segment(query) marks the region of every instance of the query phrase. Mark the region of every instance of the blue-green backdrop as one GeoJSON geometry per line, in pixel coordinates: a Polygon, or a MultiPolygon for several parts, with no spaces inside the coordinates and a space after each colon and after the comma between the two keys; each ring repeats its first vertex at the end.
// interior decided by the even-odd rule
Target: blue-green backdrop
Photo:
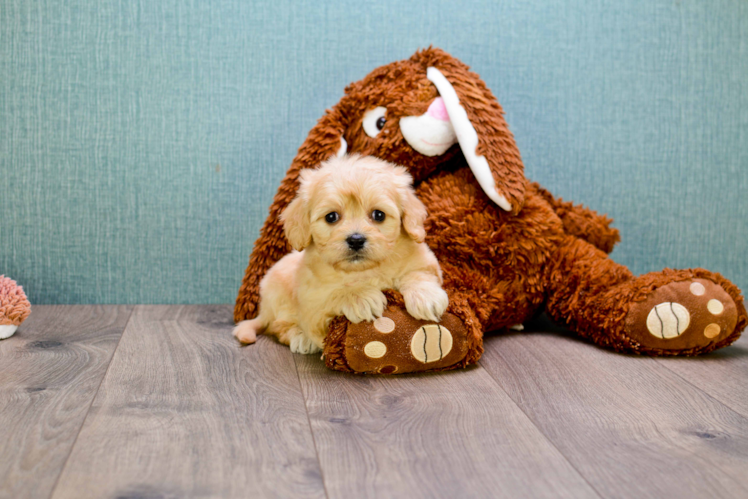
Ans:
{"type": "Polygon", "coordinates": [[[331,1],[153,0],[2,0],[0,12],[0,272],[19,280],[34,303],[232,303],[251,249],[276,188],[296,150],[319,116],[339,99],[345,86],[381,64],[408,57],[414,50],[434,43],[462,59],[481,75],[503,105],[525,161],[527,175],[566,199],[582,202],[613,217],[624,238],[612,257],[639,273],[666,267],[706,267],[731,277],[741,288],[748,288],[748,230],[748,2],[741,0],[452,1],[350,0],[331,1]]]}

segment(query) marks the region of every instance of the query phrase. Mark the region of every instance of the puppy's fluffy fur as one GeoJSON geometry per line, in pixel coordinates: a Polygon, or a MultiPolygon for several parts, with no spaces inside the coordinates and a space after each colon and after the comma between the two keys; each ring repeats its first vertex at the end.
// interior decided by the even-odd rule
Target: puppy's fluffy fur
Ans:
{"type": "Polygon", "coordinates": [[[321,352],[330,319],[344,314],[351,322],[371,321],[381,316],[386,306],[383,289],[398,289],[403,295],[407,311],[415,318],[438,322],[447,307],[449,298],[441,287],[441,270],[434,255],[425,243],[424,220],[427,212],[411,187],[412,179],[405,169],[372,157],[351,156],[328,160],[315,170],[309,169],[301,171],[299,193],[282,215],[286,237],[295,250],[274,265],[261,281],[259,315],[254,319],[240,322],[233,332],[242,343],[255,343],[257,333],[273,334],[296,353],[321,352]]]}

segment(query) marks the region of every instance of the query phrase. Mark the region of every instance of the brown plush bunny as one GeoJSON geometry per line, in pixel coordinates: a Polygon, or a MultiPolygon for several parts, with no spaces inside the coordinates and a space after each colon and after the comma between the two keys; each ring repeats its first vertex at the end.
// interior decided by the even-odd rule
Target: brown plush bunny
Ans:
{"type": "Polygon", "coordinates": [[[482,332],[519,326],[544,305],[549,316],[599,345],[619,351],[653,355],[696,355],[729,345],[737,339],[748,321],[740,290],[722,276],[703,269],[669,270],[637,276],[607,257],[618,239],[617,231],[609,227],[610,220],[580,206],[554,199],[548,192],[525,179],[519,151],[503,117],[502,108],[480,78],[465,65],[439,49],[428,48],[404,60],[378,68],[362,80],[350,85],[341,101],[323,116],[301,147],[279,189],[250,260],[234,311],[236,322],[256,316],[259,282],[269,267],[290,250],[278,216],[296,194],[300,169],[315,167],[330,156],[344,152],[371,155],[407,167],[414,178],[418,195],[428,209],[427,241],[442,266],[450,307],[438,325],[416,320],[406,314],[400,294],[387,291],[388,307],[384,317],[372,323],[351,324],[343,317],[331,322],[324,355],[328,367],[353,372],[400,373],[463,367],[478,360],[482,352],[482,332]],[[384,342],[386,350],[377,349],[378,358],[366,355],[369,342],[384,342]]]}

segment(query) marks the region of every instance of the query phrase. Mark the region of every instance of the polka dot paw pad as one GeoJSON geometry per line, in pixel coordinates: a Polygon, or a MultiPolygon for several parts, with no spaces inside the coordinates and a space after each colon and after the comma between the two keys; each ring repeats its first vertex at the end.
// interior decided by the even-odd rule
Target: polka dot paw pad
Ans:
{"type": "Polygon", "coordinates": [[[364,348],[364,352],[366,356],[372,359],[382,358],[386,353],[387,349],[385,344],[381,342],[377,341],[373,341],[366,344],[364,348]]]}
{"type": "Polygon", "coordinates": [[[688,281],[674,282],[658,288],[646,300],[633,304],[626,319],[626,334],[633,340],[647,348],[682,350],[702,347],[725,338],[733,332],[737,322],[737,309],[733,300],[722,287],[708,280],[696,278],[688,281]]]}
{"type": "Polygon", "coordinates": [[[452,314],[446,313],[439,324],[414,319],[398,306],[389,306],[382,317],[372,322],[351,323],[348,327],[345,340],[345,357],[351,369],[357,372],[388,374],[399,374],[447,367],[462,361],[467,354],[467,332],[461,321],[452,314]]]}

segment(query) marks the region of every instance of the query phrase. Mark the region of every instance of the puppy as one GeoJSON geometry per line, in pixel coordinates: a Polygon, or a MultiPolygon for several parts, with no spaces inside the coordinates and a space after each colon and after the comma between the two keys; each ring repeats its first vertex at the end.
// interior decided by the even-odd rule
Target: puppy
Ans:
{"type": "Polygon", "coordinates": [[[257,332],[275,335],[295,353],[321,352],[330,320],[342,314],[352,322],[371,321],[382,316],[387,303],[382,289],[397,289],[403,294],[406,309],[414,318],[438,322],[448,305],[447,293],[441,288],[442,274],[436,258],[424,242],[426,210],[411,188],[412,179],[405,169],[372,157],[354,156],[329,159],[317,169],[301,170],[298,195],[281,215],[287,239],[295,250],[278,261],[268,272],[260,283],[259,315],[254,319],[240,322],[234,330],[235,337],[243,343],[255,343],[257,332]]]}

